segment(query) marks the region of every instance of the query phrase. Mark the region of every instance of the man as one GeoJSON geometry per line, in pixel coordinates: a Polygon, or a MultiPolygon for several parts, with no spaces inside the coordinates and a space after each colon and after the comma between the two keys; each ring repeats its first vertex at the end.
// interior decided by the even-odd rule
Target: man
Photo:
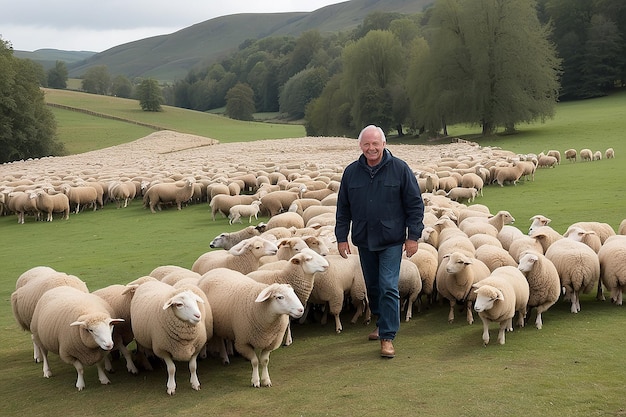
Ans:
{"type": "Polygon", "coordinates": [[[402,160],[393,156],[386,146],[385,133],[378,126],[370,125],[361,130],[358,140],[362,155],[344,169],[338,195],[335,234],[337,239],[339,254],[345,258],[351,253],[347,238],[351,228],[351,240],[358,249],[361,266],[364,275],[371,311],[377,318],[377,329],[368,336],[370,340],[381,340],[381,357],[393,358],[396,354],[392,343],[400,326],[400,311],[398,281],[403,247],[408,258],[416,253],[423,228],[424,207],[417,181],[410,167],[402,160]]]}

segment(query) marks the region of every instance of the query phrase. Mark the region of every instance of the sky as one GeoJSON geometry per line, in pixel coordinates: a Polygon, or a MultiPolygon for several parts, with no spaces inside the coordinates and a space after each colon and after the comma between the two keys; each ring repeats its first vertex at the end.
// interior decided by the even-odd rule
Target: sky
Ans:
{"type": "Polygon", "coordinates": [[[5,41],[10,42],[14,50],[31,51],[48,48],[72,51],[88,51],[101,52],[112,47],[153,36],[168,34],[201,22],[222,16],[243,13],[306,12],[312,11],[328,5],[343,2],[336,0],[140,0],[0,0],[0,37],[5,41]]]}

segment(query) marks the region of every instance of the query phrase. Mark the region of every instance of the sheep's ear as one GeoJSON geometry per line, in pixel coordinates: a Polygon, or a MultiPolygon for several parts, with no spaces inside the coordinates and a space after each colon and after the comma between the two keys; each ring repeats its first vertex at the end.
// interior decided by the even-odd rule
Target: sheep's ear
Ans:
{"type": "Polygon", "coordinates": [[[299,257],[297,256],[293,256],[290,260],[291,263],[295,265],[300,265],[301,263],[301,261],[299,257]]]}
{"type": "Polygon", "coordinates": [[[133,295],[135,291],[139,286],[139,284],[128,284],[124,290],[122,292],[123,295],[130,293],[133,293],[133,295]]]}
{"type": "Polygon", "coordinates": [[[115,325],[115,324],[119,324],[125,322],[125,320],[123,319],[111,319],[109,323],[115,325]]]}
{"type": "Polygon", "coordinates": [[[267,300],[271,297],[273,289],[270,287],[266,287],[260,292],[255,301],[255,302],[259,303],[263,302],[267,300]]]}
{"type": "Polygon", "coordinates": [[[204,300],[198,295],[192,292],[191,293],[193,298],[199,303],[204,304],[204,300]]]}
{"type": "Polygon", "coordinates": [[[444,259],[450,258],[450,254],[446,254],[441,258],[444,259]]]}
{"type": "Polygon", "coordinates": [[[72,323],[71,322],[70,326],[82,326],[86,325],[86,322],[82,321],[76,321],[72,323]]]}
{"type": "MultiPolygon", "coordinates": [[[[483,285],[479,282],[475,283],[471,286],[476,289],[481,288],[479,287],[483,285]]],[[[473,291],[476,292],[477,292],[477,290],[473,291]]]]}
{"type": "Polygon", "coordinates": [[[504,300],[504,298],[503,293],[499,290],[497,290],[496,293],[496,298],[494,299],[499,300],[504,300]]]}

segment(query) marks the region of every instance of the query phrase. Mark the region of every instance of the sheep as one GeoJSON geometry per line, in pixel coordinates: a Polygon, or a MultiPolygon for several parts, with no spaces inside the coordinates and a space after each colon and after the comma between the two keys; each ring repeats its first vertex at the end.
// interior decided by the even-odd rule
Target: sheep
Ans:
{"type": "Polygon", "coordinates": [[[570,226],[567,230],[563,235],[564,238],[568,238],[584,243],[592,249],[597,253],[598,253],[602,245],[602,241],[595,231],[587,231],[580,227],[576,226],[570,226]]]}
{"type": "MultiPolygon", "coordinates": [[[[38,266],[30,269],[21,274],[16,283],[16,289],[11,295],[11,303],[13,314],[20,327],[24,330],[30,331],[34,311],[40,299],[44,293],[53,288],[64,286],[70,286],[88,294],[89,291],[85,282],[73,275],[69,275],[44,266],[38,266]]],[[[36,345],[34,345],[33,357],[36,362],[40,362],[41,358],[40,353],[36,345]]]]}
{"type": "Polygon", "coordinates": [[[571,239],[560,239],[552,244],[544,254],[555,266],[559,274],[565,299],[571,301],[571,312],[576,313],[580,311],[580,293],[589,293],[593,287],[597,284],[600,276],[600,266],[598,256],[593,250],[583,243],[575,241],[571,239]]]}
{"type": "Polygon", "coordinates": [[[600,160],[602,159],[602,152],[598,150],[599,151],[594,152],[593,157],[593,161],[600,160]]]}
{"type": "Polygon", "coordinates": [[[305,226],[308,227],[334,226],[336,222],[336,214],[330,212],[328,213],[320,214],[309,219],[305,226]]]}
{"type": "Polygon", "coordinates": [[[484,233],[477,233],[468,237],[476,249],[484,245],[490,245],[495,246],[502,249],[502,244],[498,238],[494,236],[484,233]]]}
{"type": "Polygon", "coordinates": [[[530,236],[522,235],[522,236],[513,241],[510,246],[508,251],[513,259],[518,263],[522,253],[527,250],[533,250],[538,252],[543,253],[543,247],[538,239],[530,236]]]}
{"type": "Polygon", "coordinates": [[[299,193],[286,190],[281,190],[277,191],[271,192],[261,197],[261,201],[263,206],[269,213],[269,218],[284,211],[287,211],[293,202],[300,197],[299,193]]]}
{"type": "MultiPolygon", "coordinates": [[[[124,356],[126,363],[127,371],[133,374],[137,374],[138,370],[127,347],[134,339],[131,326],[131,321],[130,306],[133,294],[130,292],[126,292],[127,288],[126,285],[114,284],[91,292],[106,301],[111,308],[114,316],[124,321],[114,326],[112,337],[114,344],[113,350],[117,349],[124,356]]],[[[114,372],[108,353],[105,356],[105,369],[110,372],[114,372]]]]}
{"type": "Polygon", "coordinates": [[[69,198],[64,193],[53,194],[55,195],[48,194],[44,189],[39,189],[33,194],[33,198],[36,198],[36,206],[39,211],[47,214],[46,221],[53,221],[53,213],[62,213],[62,219],[69,220],[70,207],[69,198]]]}
{"type": "Polygon", "coordinates": [[[75,205],[75,213],[79,213],[81,205],[92,205],[94,212],[97,208],[97,203],[98,195],[97,191],[94,187],[90,186],[73,186],[69,184],[63,184],[61,187],[61,191],[68,197],[69,201],[71,207],[75,205]]]}
{"type": "Polygon", "coordinates": [[[185,268],[179,270],[173,271],[167,274],[160,279],[160,281],[169,285],[175,286],[175,284],[182,281],[191,282],[197,282],[200,278],[202,276],[198,273],[185,268]]]}
{"type": "Polygon", "coordinates": [[[539,214],[530,218],[531,224],[529,228],[528,235],[532,235],[533,231],[537,228],[543,226],[547,226],[551,221],[551,219],[547,218],[547,217],[540,214],[539,214]]]}
{"type": "Polygon", "coordinates": [[[26,214],[31,213],[37,212],[37,209],[35,200],[30,198],[31,193],[24,192],[20,191],[13,191],[8,194],[7,197],[6,205],[9,212],[16,213],[18,218],[18,224],[24,224],[26,214]]]}
{"type": "Polygon", "coordinates": [[[305,209],[311,206],[321,206],[322,204],[321,200],[311,198],[301,199],[297,199],[289,206],[288,211],[297,213],[301,215],[305,209]]]}
{"type": "Polygon", "coordinates": [[[508,251],[512,242],[517,239],[523,236],[523,233],[516,227],[509,225],[503,225],[502,229],[498,233],[496,236],[500,242],[502,246],[502,248],[508,251]]]}
{"type": "Polygon", "coordinates": [[[517,266],[517,262],[513,258],[508,251],[503,248],[487,244],[486,245],[482,245],[476,249],[474,256],[485,264],[491,272],[492,271],[502,266],[517,266]]]}
{"type": "Polygon", "coordinates": [[[425,176],[424,186],[422,192],[434,192],[438,190],[439,188],[439,177],[435,174],[431,173],[427,173],[425,176]]]}
{"type": "MultiPolygon", "coordinates": [[[[311,249],[307,248],[303,248],[300,252],[295,254],[288,260],[283,268],[278,270],[259,270],[248,273],[247,275],[256,281],[268,284],[277,283],[287,284],[291,285],[302,304],[306,305],[313,287],[315,272],[325,272],[329,265],[326,259],[311,249]]],[[[290,345],[292,341],[290,326],[288,326],[285,342],[285,345],[290,345]]]]}
{"type": "Polygon", "coordinates": [[[230,207],[229,214],[229,224],[239,221],[239,223],[242,223],[241,217],[249,217],[249,224],[253,216],[258,221],[258,215],[260,211],[261,201],[257,200],[248,205],[241,204],[230,207]]]}
{"type": "Polygon", "coordinates": [[[310,219],[324,213],[329,213],[336,214],[336,206],[310,206],[303,211],[302,218],[305,225],[309,223],[310,219]]]}
{"type": "Polygon", "coordinates": [[[626,219],[623,219],[618,227],[618,234],[621,235],[626,235],[626,219]]]}
{"type": "Polygon", "coordinates": [[[112,329],[113,324],[124,322],[123,320],[111,317],[112,309],[104,300],[97,296],[69,286],[61,286],[46,291],[40,298],[34,311],[30,329],[33,335],[34,342],[42,353],[43,365],[43,374],[46,379],[52,376],[47,356],[48,352],[57,353],[62,361],[74,366],[77,372],[76,388],[81,392],[85,387],[84,374],[84,366],[96,364],[101,385],[111,383],[103,370],[104,355],[113,348],[112,329]]]}
{"type": "Polygon", "coordinates": [[[569,227],[579,227],[585,230],[589,231],[593,231],[597,234],[603,244],[609,237],[610,237],[616,234],[612,227],[608,223],[604,223],[595,221],[583,221],[574,223],[569,227]]]}
{"type": "Polygon", "coordinates": [[[125,208],[128,206],[129,202],[135,198],[137,191],[135,184],[129,181],[114,180],[108,183],[109,198],[115,201],[117,209],[118,208],[122,207],[121,201],[124,201],[123,207],[125,208]]]}
{"type": "Polygon", "coordinates": [[[457,187],[453,187],[444,195],[454,201],[467,200],[467,202],[472,202],[476,197],[478,192],[476,188],[472,187],[471,188],[457,187]]]}
{"type": "MultiPolygon", "coordinates": [[[[600,274],[601,282],[610,293],[611,301],[617,305],[622,305],[623,297],[623,292],[626,291],[626,236],[618,235],[608,239],[601,248],[598,254],[600,265],[600,274]]],[[[600,284],[598,289],[602,290],[600,284]]]]}
{"type": "Polygon", "coordinates": [[[529,297],[527,306],[529,317],[532,308],[536,307],[536,316],[535,325],[537,329],[542,329],[542,313],[546,311],[557,302],[560,294],[560,279],[557,270],[553,263],[542,254],[537,252],[530,251],[522,253],[518,268],[525,276],[528,282],[529,288],[529,297]]]}
{"type": "Polygon", "coordinates": [[[608,159],[614,158],[614,149],[610,147],[611,148],[607,148],[605,152],[605,158],[608,159]]]}
{"type": "Polygon", "coordinates": [[[560,164],[561,160],[561,155],[560,151],[556,150],[549,150],[546,155],[556,158],[557,162],[557,164],[560,164]]]}
{"type": "Polygon", "coordinates": [[[226,217],[227,217],[230,212],[230,208],[236,205],[245,205],[249,204],[258,199],[253,195],[236,195],[232,196],[228,194],[219,194],[212,198],[209,204],[210,208],[211,208],[212,220],[215,221],[215,214],[219,212],[226,217]]]}
{"type": "Polygon", "coordinates": [[[592,151],[589,149],[584,148],[586,149],[581,149],[580,154],[581,161],[591,161],[593,157],[592,151]]]}
{"type": "Polygon", "coordinates": [[[432,246],[425,243],[420,243],[417,252],[408,259],[416,265],[422,282],[421,289],[417,299],[418,311],[421,311],[422,301],[421,296],[426,294],[429,304],[433,304],[435,297],[435,278],[438,265],[437,250],[432,246]],[[432,251],[428,249],[430,247],[432,251]]]}
{"type": "Polygon", "coordinates": [[[465,188],[475,188],[480,195],[483,196],[484,179],[477,174],[472,172],[468,172],[470,173],[463,174],[461,181],[461,186],[465,188]]]}
{"type": "Polygon", "coordinates": [[[261,223],[256,226],[250,226],[235,232],[224,232],[214,238],[209,244],[210,248],[221,248],[228,250],[243,240],[256,236],[259,236],[266,228],[265,223],[261,223]]]}
{"type": "Polygon", "coordinates": [[[281,260],[289,260],[293,256],[306,248],[311,249],[322,256],[326,256],[329,252],[328,248],[322,240],[316,237],[308,237],[304,238],[296,236],[280,239],[276,242],[278,249],[276,254],[272,256],[265,256],[260,259],[261,266],[263,265],[281,260]]]}
{"type": "Polygon", "coordinates": [[[175,265],[162,265],[153,269],[147,276],[153,277],[160,281],[165,277],[170,274],[174,272],[181,272],[183,273],[191,270],[190,269],[175,265]]]}
{"type": "MultiPolygon", "coordinates": [[[[272,385],[268,368],[270,353],[281,345],[290,317],[298,318],[303,315],[304,307],[289,284],[266,284],[258,282],[238,272],[224,268],[217,268],[204,274],[198,285],[205,293],[212,309],[214,321],[214,335],[220,339],[234,341],[234,348],[245,358],[251,362],[252,368],[251,385],[256,387],[272,385]],[[259,362],[261,366],[261,374],[259,378],[259,362]],[[256,350],[260,351],[258,356],[256,350]]],[[[222,342],[220,347],[223,363],[230,363],[222,342]]]]}
{"type": "Polygon", "coordinates": [[[577,158],[577,151],[574,149],[567,149],[564,154],[566,159],[570,161],[571,162],[576,162],[577,158]]]}
{"type": "Polygon", "coordinates": [[[558,165],[558,161],[555,157],[551,156],[545,155],[541,152],[538,157],[537,169],[538,168],[553,168],[557,166],[558,165]]]}
{"type": "Polygon", "coordinates": [[[222,267],[230,268],[245,274],[253,271],[259,268],[259,261],[262,256],[275,255],[278,249],[276,245],[272,242],[259,236],[256,236],[242,241],[227,251],[217,251],[207,252],[199,256],[193,264],[191,270],[202,275],[211,269],[222,267]]]}
{"type": "Polygon", "coordinates": [[[488,218],[478,217],[472,217],[464,219],[459,225],[459,229],[466,233],[469,237],[477,233],[483,233],[490,234],[495,237],[504,225],[514,224],[515,219],[507,210],[501,210],[492,217],[488,218]]]}
{"type": "Polygon", "coordinates": [[[182,204],[190,200],[192,197],[194,189],[194,185],[196,181],[194,177],[189,177],[183,180],[173,183],[157,183],[150,187],[143,196],[143,203],[144,207],[149,207],[152,213],[156,213],[154,208],[157,207],[160,211],[163,203],[175,203],[178,211],[182,209],[182,204]]]}
{"type": "Polygon", "coordinates": [[[444,255],[439,265],[436,276],[436,285],[438,293],[449,301],[450,308],[447,321],[451,324],[454,320],[454,307],[458,302],[464,304],[466,311],[467,320],[469,324],[473,324],[472,303],[475,298],[471,291],[472,285],[488,276],[491,272],[485,264],[479,260],[458,252],[454,252],[444,255]]]}
{"type": "Polygon", "coordinates": [[[505,182],[511,182],[514,186],[523,174],[524,170],[524,166],[516,161],[510,166],[502,167],[498,167],[495,173],[495,181],[502,187],[505,182]]]}
{"type": "Polygon", "coordinates": [[[270,230],[276,227],[284,227],[289,228],[293,227],[298,228],[303,228],[305,225],[304,221],[301,215],[295,212],[288,212],[279,213],[271,217],[267,222],[266,230],[270,230]]]}
{"type": "Polygon", "coordinates": [[[413,304],[416,302],[422,290],[422,280],[417,265],[408,259],[403,258],[401,261],[398,284],[401,306],[402,308],[403,300],[406,304],[406,308],[405,321],[408,322],[412,317],[413,304]]]}
{"type": "Polygon", "coordinates": [[[538,241],[541,245],[543,250],[542,253],[546,254],[545,253],[550,246],[556,241],[565,238],[550,226],[542,226],[537,228],[536,228],[530,236],[538,241]]]}
{"type": "MultiPolygon", "coordinates": [[[[357,308],[350,322],[355,324],[357,319],[365,313],[365,322],[369,322],[370,316],[365,284],[358,256],[353,254],[346,259],[337,254],[329,254],[326,258],[329,264],[328,269],[324,272],[317,272],[314,277],[314,286],[307,304],[307,309],[301,321],[305,319],[310,307],[315,304],[328,304],[328,310],[335,320],[335,331],[339,334],[343,329],[340,317],[346,294],[349,294],[353,305],[357,308]]],[[[325,315],[320,323],[325,324],[326,320],[325,315]]]]}
{"type": "Polygon", "coordinates": [[[171,395],[175,394],[176,385],[175,374],[176,367],[174,361],[188,361],[189,366],[191,387],[195,390],[200,390],[200,383],[196,372],[197,368],[197,357],[201,350],[212,335],[207,334],[206,319],[211,313],[211,305],[205,303],[204,299],[195,292],[186,288],[175,288],[159,281],[148,281],[138,286],[130,286],[134,291],[130,307],[132,329],[137,345],[152,352],[166,362],[168,375],[167,386],[167,393],[171,395]]]}
{"type": "Polygon", "coordinates": [[[485,347],[489,342],[489,323],[494,322],[499,322],[498,344],[505,345],[505,330],[513,331],[512,319],[517,311],[518,315],[518,325],[523,328],[529,296],[529,285],[521,271],[512,266],[504,266],[493,271],[490,276],[473,285],[476,300],[474,306],[483,323],[483,332],[482,339],[485,347]]]}

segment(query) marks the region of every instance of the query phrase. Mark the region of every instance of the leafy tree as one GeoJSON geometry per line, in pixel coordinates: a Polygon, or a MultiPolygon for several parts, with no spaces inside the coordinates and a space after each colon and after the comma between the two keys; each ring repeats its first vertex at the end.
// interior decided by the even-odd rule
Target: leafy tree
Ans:
{"type": "Polygon", "coordinates": [[[31,60],[15,59],[10,43],[0,38],[0,163],[22,159],[64,154],[65,150],[62,143],[58,142],[56,136],[56,124],[51,110],[45,105],[43,93],[40,88],[41,66],[34,64],[31,60]]]}
{"type": "Polygon", "coordinates": [[[357,136],[359,129],[353,123],[351,114],[352,104],[351,99],[341,87],[342,83],[342,74],[337,74],[328,81],[321,94],[318,98],[314,99],[306,106],[305,113],[305,127],[307,135],[312,136],[357,136]]]}
{"type": "Polygon", "coordinates": [[[126,77],[122,75],[117,75],[113,80],[111,86],[111,92],[113,96],[124,98],[129,98],[132,96],[133,88],[131,81],[126,77]]]}
{"type": "Polygon", "coordinates": [[[61,61],[56,61],[55,66],[47,71],[47,83],[48,87],[56,89],[63,89],[67,88],[68,70],[65,62],[61,61]]]}
{"type": "Polygon", "coordinates": [[[313,99],[320,95],[328,79],[327,71],[323,68],[311,68],[300,72],[289,79],[282,89],[279,100],[280,106],[280,112],[297,119],[304,117],[306,105],[313,99]]]}
{"type": "Polygon", "coordinates": [[[82,89],[86,92],[103,95],[108,95],[111,87],[111,77],[106,66],[104,64],[88,68],[83,76],[82,85],[82,89]]]}
{"type": "Polygon", "coordinates": [[[484,136],[493,134],[498,127],[503,127],[508,131],[513,131],[516,124],[551,117],[554,113],[559,88],[558,79],[560,64],[554,46],[549,42],[550,28],[539,23],[534,1],[519,2],[498,0],[484,0],[468,2],[460,0],[439,0],[435,4],[429,27],[432,36],[430,57],[438,70],[423,82],[435,83],[438,92],[446,100],[435,110],[452,109],[446,112],[447,120],[481,125],[484,136]]]}
{"type": "Polygon", "coordinates": [[[322,37],[318,30],[311,30],[302,33],[296,41],[295,48],[289,55],[289,76],[293,75],[305,69],[309,64],[318,50],[322,45],[322,37]]]}
{"type": "Polygon", "coordinates": [[[157,112],[162,110],[161,106],[164,102],[164,99],[161,90],[157,81],[153,79],[146,79],[141,82],[137,88],[137,97],[143,111],[157,112]]]}
{"type": "Polygon", "coordinates": [[[248,121],[253,120],[253,113],[255,112],[254,101],[254,92],[248,84],[238,83],[228,91],[226,95],[226,114],[231,118],[239,120],[244,120],[248,121]]]}

